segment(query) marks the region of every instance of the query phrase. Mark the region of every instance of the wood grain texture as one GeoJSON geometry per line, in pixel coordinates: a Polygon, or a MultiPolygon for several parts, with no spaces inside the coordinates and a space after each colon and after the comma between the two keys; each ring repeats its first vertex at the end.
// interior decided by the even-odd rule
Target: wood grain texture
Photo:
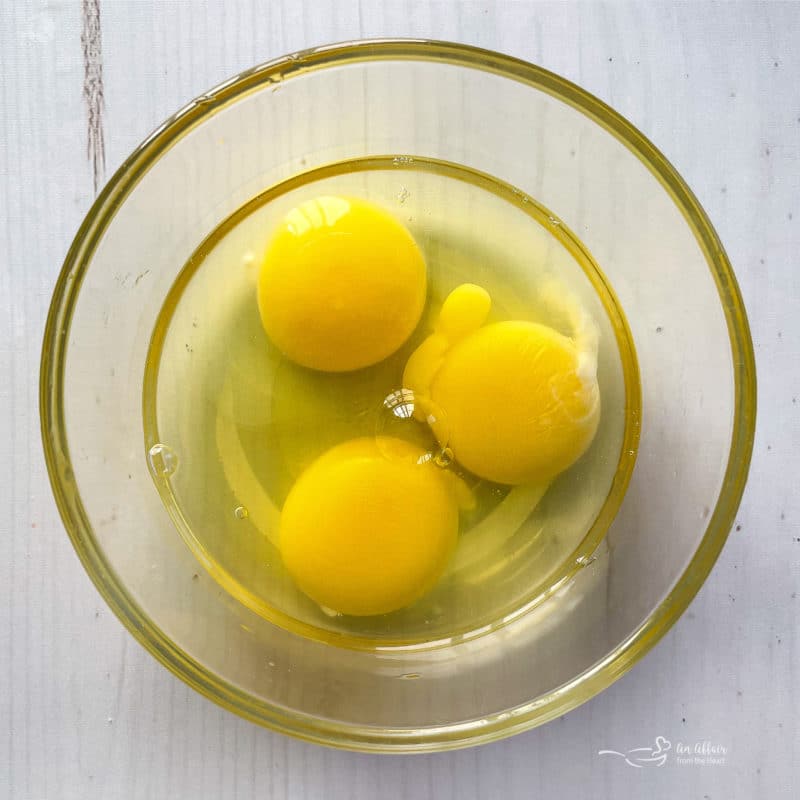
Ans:
{"type": "Polygon", "coordinates": [[[99,0],[82,0],[82,21],[81,42],[84,64],[84,77],[83,92],[87,113],[87,156],[92,165],[93,177],[93,186],[95,195],[104,179],[105,163],[105,152],[103,126],[104,98],[102,63],[102,32],[99,0]]]}
{"type": "Polygon", "coordinates": [[[150,2],[102,1],[105,156],[110,174],[154,126],[195,95],[259,61],[315,44],[364,36],[415,36],[459,40],[524,57],[572,79],[614,106],[653,139],[686,178],[712,217],[737,271],[750,315],[759,369],[760,420],[749,486],[733,533],[713,573],[688,612],[658,647],[609,690],[559,721],[504,742],[456,753],[411,757],[382,757],[345,753],[297,742],[251,725],[212,705],[162,669],[107,611],[70,547],[51,498],[39,442],[37,392],[39,349],[49,296],[66,249],[93,197],[93,161],[88,159],[80,1],[0,3],[0,507],[4,510],[0,540],[0,798],[374,798],[599,798],[790,798],[800,786],[798,587],[800,580],[800,502],[796,494],[800,424],[800,375],[797,364],[800,230],[800,4],[599,4],[385,0],[381,2],[150,2]],[[711,740],[729,747],[726,767],[666,766],[642,771],[596,755],[598,750],[649,746],[657,735],[684,742],[711,740]]]}

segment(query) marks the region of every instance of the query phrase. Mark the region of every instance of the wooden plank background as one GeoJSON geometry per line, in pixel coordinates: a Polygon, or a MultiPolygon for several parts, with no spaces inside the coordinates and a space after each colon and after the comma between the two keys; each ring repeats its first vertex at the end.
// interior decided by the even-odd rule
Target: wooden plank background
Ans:
{"type": "Polygon", "coordinates": [[[800,294],[800,5],[795,3],[597,4],[425,0],[168,2],[113,0],[0,0],[0,610],[0,798],[401,798],[781,798],[798,797],[800,695],[798,633],[800,544],[797,455],[800,444],[797,301],[800,294]],[[577,82],[617,108],[654,140],[686,178],[715,222],[737,271],[750,315],[759,369],[760,418],[751,477],[735,529],[710,579],[680,623],[642,663],[605,693],[557,722],[505,742],[450,754],[384,757],[339,752],[287,739],[236,718],[200,697],[161,668],[106,609],[71,549],[50,497],[39,440],[37,394],[39,350],[49,296],[66,250],[100,183],[145,135],[190,98],[244,68],[295,49],[362,36],[417,36],[465,41],[532,60],[577,82]],[[596,751],[650,745],[658,734],[680,742],[713,741],[729,748],[725,767],[680,766],[637,771],[596,751]],[[101,52],[93,51],[95,16],[99,9],[101,52]]]}

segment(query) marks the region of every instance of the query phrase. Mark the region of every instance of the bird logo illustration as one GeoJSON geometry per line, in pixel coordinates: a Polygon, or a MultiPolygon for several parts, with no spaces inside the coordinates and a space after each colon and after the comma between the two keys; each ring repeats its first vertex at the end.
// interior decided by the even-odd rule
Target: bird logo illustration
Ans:
{"type": "Polygon", "coordinates": [[[643,747],[631,749],[625,753],[613,750],[599,750],[597,755],[615,755],[621,757],[629,766],[640,768],[651,766],[663,766],[667,759],[668,753],[671,748],[671,742],[663,737],[656,737],[654,747],[643,747]]]}

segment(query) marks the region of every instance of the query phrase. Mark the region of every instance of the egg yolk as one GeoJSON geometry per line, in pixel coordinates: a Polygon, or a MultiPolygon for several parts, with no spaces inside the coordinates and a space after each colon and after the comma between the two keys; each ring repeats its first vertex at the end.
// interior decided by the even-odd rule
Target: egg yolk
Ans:
{"type": "Polygon", "coordinates": [[[258,305],[263,326],[271,340],[290,359],[303,366],[330,372],[350,371],[374,364],[391,355],[405,342],[418,324],[425,303],[427,286],[426,266],[422,254],[408,230],[384,209],[363,200],[334,196],[322,196],[294,208],[279,226],[267,248],[258,281],[258,305]]]}
{"type": "Polygon", "coordinates": [[[350,440],[331,449],[316,460],[298,479],[285,502],[281,517],[279,546],[286,568],[303,592],[322,606],[344,614],[362,616],[388,613],[408,605],[430,589],[439,578],[456,544],[458,525],[458,499],[446,477],[447,473],[430,462],[430,455],[416,446],[392,436],[350,440]]]}
{"type": "Polygon", "coordinates": [[[435,331],[408,360],[404,376],[404,386],[414,392],[421,418],[432,420],[431,427],[438,439],[452,450],[455,460],[481,478],[510,485],[548,481],[573,464],[591,444],[599,424],[600,398],[596,375],[596,335],[570,338],[545,325],[524,321],[497,322],[482,327],[492,305],[488,293],[475,285],[459,286],[445,301],[435,331]]]}

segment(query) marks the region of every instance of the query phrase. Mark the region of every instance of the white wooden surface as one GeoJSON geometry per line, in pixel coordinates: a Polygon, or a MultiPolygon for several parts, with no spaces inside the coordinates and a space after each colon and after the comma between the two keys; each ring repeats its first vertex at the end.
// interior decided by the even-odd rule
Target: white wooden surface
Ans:
{"type": "Polygon", "coordinates": [[[0,798],[411,798],[753,798],[797,797],[800,790],[800,641],[798,634],[800,539],[800,501],[796,495],[800,430],[797,299],[800,295],[800,4],[587,5],[522,2],[366,1],[172,2],[101,0],[107,170],[111,172],[151,129],[190,98],[247,66],[305,46],[364,36],[422,36],[474,43],[535,61],[583,85],[621,111],[657,143],[687,179],[715,222],[739,276],[750,316],[759,368],[761,414],[751,476],[736,528],[708,582],[688,612],[655,651],[611,689],[558,722],[498,744],[447,754],[413,757],[382,757],[345,753],[297,742],[251,725],[217,708],[171,676],[138,646],[106,608],[76,559],[53,506],[41,454],[37,410],[37,368],[44,317],[59,265],[94,195],[82,93],[81,4],[76,0],[1,0],[0,5],[0,618],[0,798]],[[726,766],[678,765],[673,758],[663,768],[633,769],[596,751],[650,746],[657,735],[688,744],[709,740],[728,747],[726,766]]]}

